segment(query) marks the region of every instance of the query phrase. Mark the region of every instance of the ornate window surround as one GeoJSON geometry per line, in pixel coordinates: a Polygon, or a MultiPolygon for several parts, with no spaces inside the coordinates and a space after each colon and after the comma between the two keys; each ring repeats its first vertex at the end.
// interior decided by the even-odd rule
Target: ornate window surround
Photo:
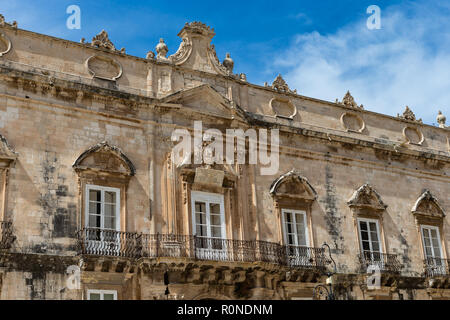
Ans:
{"type": "Polygon", "coordinates": [[[417,229],[417,233],[420,240],[420,243],[423,259],[426,259],[425,249],[423,244],[422,231],[422,227],[425,226],[435,227],[439,230],[440,242],[442,253],[442,258],[448,257],[445,243],[444,238],[444,232],[443,227],[444,223],[445,213],[443,209],[440,205],[438,201],[432,194],[429,190],[424,190],[420,197],[416,201],[411,211],[415,218],[417,229]]]}
{"type": "Polygon", "coordinates": [[[113,188],[120,190],[120,207],[119,212],[120,226],[120,230],[127,231],[126,207],[127,208],[126,197],[129,181],[135,174],[135,167],[129,159],[118,147],[112,146],[106,142],[101,142],[82,153],[73,164],[73,167],[78,176],[79,194],[79,225],[82,229],[86,224],[86,207],[86,189],[88,185],[92,185],[113,188]]]}
{"type": "Polygon", "coordinates": [[[169,197],[174,197],[170,193],[181,195],[181,209],[177,211],[175,207],[172,211],[181,213],[181,218],[173,217],[171,219],[178,222],[174,229],[168,231],[183,234],[194,234],[192,214],[192,192],[195,191],[215,194],[223,196],[225,227],[225,233],[229,239],[233,239],[235,232],[233,225],[236,221],[237,217],[234,213],[236,206],[234,203],[236,196],[237,181],[238,175],[232,166],[226,165],[185,165],[177,168],[171,161],[170,155],[167,161],[167,167],[168,171],[172,177],[178,177],[171,182],[169,178],[169,188],[172,188],[175,192],[169,192],[169,197]]]}
{"type": "Polygon", "coordinates": [[[361,238],[359,230],[359,219],[366,219],[378,221],[380,244],[381,244],[380,249],[382,253],[388,253],[383,222],[383,216],[387,206],[381,199],[380,195],[378,193],[373,187],[368,184],[365,184],[357,189],[347,203],[351,209],[353,214],[354,229],[357,241],[357,245],[361,254],[363,254],[361,246],[361,238]]]}
{"type": "Polygon", "coordinates": [[[312,206],[317,197],[317,193],[306,178],[300,175],[300,173],[294,169],[289,172],[281,176],[273,182],[270,188],[270,194],[272,195],[274,203],[274,210],[276,214],[278,223],[278,238],[280,243],[286,244],[284,232],[283,216],[282,212],[284,209],[296,211],[302,211],[306,213],[307,230],[307,237],[309,241],[309,246],[314,248],[314,239],[312,225],[312,206]],[[291,188],[284,188],[285,184],[290,184],[291,188]]]}

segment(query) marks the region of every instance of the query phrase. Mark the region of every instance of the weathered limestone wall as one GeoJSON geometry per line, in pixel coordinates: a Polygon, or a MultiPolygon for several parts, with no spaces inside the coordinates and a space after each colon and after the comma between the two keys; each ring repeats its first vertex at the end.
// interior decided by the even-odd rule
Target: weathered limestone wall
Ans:
{"type": "MultiPolygon", "coordinates": [[[[310,246],[319,247],[324,242],[331,244],[341,274],[356,274],[359,270],[359,246],[354,215],[348,202],[357,189],[367,183],[375,189],[388,209],[381,213],[385,253],[399,254],[403,276],[421,277],[423,273],[423,256],[420,233],[411,209],[425,189],[430,190],[446,213],[450,212],[450,177],[449,130],[430,126],[415,121],[395,118],[339,104],[322,101],[267,87],[255,86],[234,75],[220,73],[210,56],[209,34],[194,39],[195,52],[179,65],[165,60],[144,59],[128,56],[118,52],[41,35],[3,25],[0,29],[12,42],[11,51],[0,57],[0,132],[18,155],[9,172],[4,220],[12,220],[15,239],[11,252],[46,256],[76,256],[75,233],[83,227],[82,185],[73,164],[83,152],[104,141],[119,148],[135,166],[136,174],[130,178],[125,198],[126,207],[121,214],[123,231],[149,233],[192,233],[189,195],[185,188],[189,173],[171,166],[168,157],[173,145],[170,139],[174,128],[185,128],[192,131],[194,121],[202,121],[204,128],[217,128],[224,132],[229,128],[280,128],[280,168],[275,176],[260,176],[260,165],[229,166],[223,169],[229,176],[226,197],[227,238],[243,240],[260,240],[282,243],[281,222],[270,187],[277,178],[293,169],[306,178],[318,196],[311,204],[310,246]],[[87,59],[95,55],[106,56],[120,64],[123,74],[114,82],[93,77],[86,68],[87,59]],[[290,120],[277,116],[270,104],[272,99],[280,99],[278,107],[283,112],[294,106],[298,113],[290,120]],[[348,124],[341,120],[344,113],[355,115],[348,124]],[[423,143],[407,143],[407,139],[420,139],[420,132],[424,139],[423,143]],[[364,121],[364,130],[358,133],[359,120],[364,121]],[[413,128],[405,137],[402,133],[405,127],[413,128]],[[347,132],[345,128],[356,124],[356,130],[347,132]]],[[[83,290],[61,291],[68,277],[64,269],[39,272],[22,269],[13,270],[2,265],[0,299],[81,299],[87,288],[119,289],[119,299],[152,299],[164,292],[161,276],[136,270],[128,273],[106,272],[99,265],[83,274],[83,290]]],[[[249,289],[253,298],[284,298],[309,296],[314,284],[280,279],[273,281],[251,270],[249,278],[262,282],[261,289],[249,289]]],[[[187,285],[174,285],[172,290],[191,298],[211,296],[232,297],[234,279],[224,286],[209,286],[221,276],[212,273],[187,285]]],[[[445,257],[450,244],[450,221],[447,214],[442,225],[443,248],[445,257]]],[[[388,287],[369,297],[356,287],[352,298],[394,297],[388,287]]],[[[425,289],[403,295],[426,299],[425,289]]],[[[448,297],[448,290],[435,295],[448,297]]],[[[115,63],[105,62],[113,71],[115,63]]]]}

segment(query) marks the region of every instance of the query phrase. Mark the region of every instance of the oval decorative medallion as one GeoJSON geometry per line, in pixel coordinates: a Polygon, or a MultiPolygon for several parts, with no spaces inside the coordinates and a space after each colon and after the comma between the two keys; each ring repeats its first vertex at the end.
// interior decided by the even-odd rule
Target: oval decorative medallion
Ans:
{"type": "Polygon", "coordinates": [[[0,34],[0,57],[6,54],[11,50],[12,44],[10,40],[5,34],[1,33],[0,34]]]}
{"type": "Polygon", "coordinates": [[[347,132],[356,132],[361,133],[364,131],[365,127],[365,123],[363,119],[358,115],[353,113],[349,113],[347,112],[343,114],[342,115],[340,119],[340,120],[343,127],[347,132]]]}
{"type": "Polygon", "coordinates": [[[269,103],[270,107],[277,117],[285,118],[288,119],[292,120],[297,114],[297,109],[293,103],[288,99],[282,98],[272,98],[269,103]]]}
{"type": "Polygon", "coordinates": [[[111,58],[104,56],[94,55],[87,59],[86,64],[89,73],[95,78],[106,80],[115,81],[122,76],[123,71],[121,66],[118,62],[111,58]]]}
{"type": "Polygon", "coordinates": [[[409,144],[422,145],[425,139],[422,133],[418,128],[412,127],[405,127],[403,130],[403,135],[406,140],[407,143],[409,144]]]}

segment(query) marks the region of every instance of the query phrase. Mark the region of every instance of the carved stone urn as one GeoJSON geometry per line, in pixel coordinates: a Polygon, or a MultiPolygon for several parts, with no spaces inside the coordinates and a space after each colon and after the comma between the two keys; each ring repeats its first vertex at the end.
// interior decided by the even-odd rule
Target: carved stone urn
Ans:
{"type": "Polygon", "coordinates": [[[228,71],[231,74],[233,70],[234,65],[234,61],[231,59],[230,54],[231,53],[227,53],[226,56],[226,57],[223,61],[223,65],[228,71]]]}

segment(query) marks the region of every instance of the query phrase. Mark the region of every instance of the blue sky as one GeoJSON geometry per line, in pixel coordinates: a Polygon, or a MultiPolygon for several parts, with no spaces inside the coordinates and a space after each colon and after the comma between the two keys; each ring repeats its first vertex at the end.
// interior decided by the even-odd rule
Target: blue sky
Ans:
{"type": "Polygon", "coordinates": [[[180,40],[176,35],[187,21],[202,21],[215,29],[217,35],[213,40],[220,60],[224,58],[226,52],[230,52],[235,62],[235,73],[246,73],[249,81],[261,85],[266,81],[271,83],[279,72],[283,75],[291,87],[297,89],[300,94],[331,101],[342,98],[346,90],[350,90],[358,103],[363,104],[366,109],[391,115],[402,113],[406,104],[428,124],[434,124],[438,109],[450,117],[450,1],[432,0],[407,1],[403,0],[385,0],[245,1],[132,1],[0,0],[0,11],[8,21],[17,20],[20,28],[76,41],[84,37],[89,40],[104,28],[117,48],[125,47],[128,54],[142,57],[156,46],[160,37],[165,39],[171,54],[177,50],[180,40]],[[66,28],[66,8],[73,4],[80,6],[82,19],[81,30],[70,30],[66,28]],[[365,11],[371,4],[381,7],[381,30],[368,30],[365,24],[369,16],[365,11]]]}

